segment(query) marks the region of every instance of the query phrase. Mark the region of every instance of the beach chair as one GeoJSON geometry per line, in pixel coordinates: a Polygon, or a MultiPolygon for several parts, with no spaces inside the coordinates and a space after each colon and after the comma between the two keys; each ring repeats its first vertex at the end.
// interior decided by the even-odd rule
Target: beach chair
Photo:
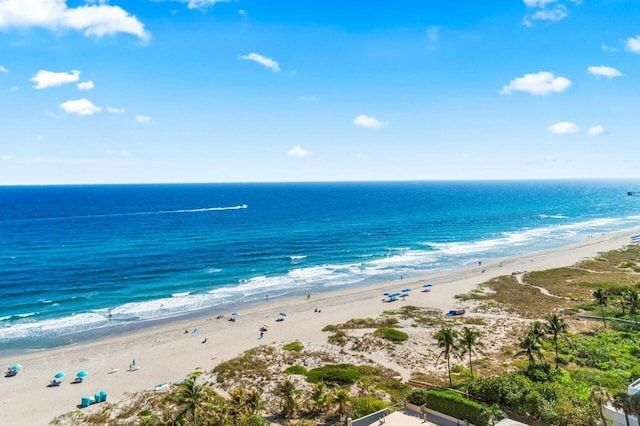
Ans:
{"type": "Polygon", "coordinates": [[[87,407],[91,405],[91,398],[89,397],[82,397],[80,406],[84,408],[85,407],[87,407]]]}
{"type": "Polygon", "coordinates": [[[108,401],[107,400],[107,393],[104,391],[100,391],[99,393],[101,397],[101,401],[104,402],[108,401]]]}
{"type": "Polygon", "coordinates": [[[96,403],[98,403],[102,402],[102,395],[99,393],[95,393],[94,395],[94,399],[96,403]]]}

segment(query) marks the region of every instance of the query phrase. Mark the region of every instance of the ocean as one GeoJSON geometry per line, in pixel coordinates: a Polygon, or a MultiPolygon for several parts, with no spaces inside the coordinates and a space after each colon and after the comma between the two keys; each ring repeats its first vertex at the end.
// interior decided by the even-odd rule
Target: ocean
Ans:
{"type": "Polygon", "coordinates": [[[12,187],[0,188],[0,351],[38,350],[120,331],[195,312],[227,313],[264,300],[324,291],[415,276],[434,271],[463,267],[485,261],[567,245],[591,235],[640,226],[640,197],[626,195],[640,187],[639,181],[481,181],[477,182],[415,182],[113,185],[12,187]]]}

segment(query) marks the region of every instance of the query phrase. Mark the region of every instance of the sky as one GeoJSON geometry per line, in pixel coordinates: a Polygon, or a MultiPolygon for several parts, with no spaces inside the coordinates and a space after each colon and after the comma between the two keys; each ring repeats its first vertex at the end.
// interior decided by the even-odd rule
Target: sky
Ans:
{"type": "Polygon", "coordinates": [[[639,178],[640,169],[640,1],[636,0],[294,0],[0,0],[0,185],[138,183],[542,179],[639,178]]]}

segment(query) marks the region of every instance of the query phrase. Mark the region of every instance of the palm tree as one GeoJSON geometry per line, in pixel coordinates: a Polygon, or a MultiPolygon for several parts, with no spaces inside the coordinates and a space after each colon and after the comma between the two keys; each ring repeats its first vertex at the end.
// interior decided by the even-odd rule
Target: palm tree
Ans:
{"type": "Polygon", "coordinates": [[[602,407],[611,399],[611,396],[606,389],[595,386],[589,390],[588,398],[591,402],[597,406],[600,416],[604,426],[607,426],[606,419],[604,415],[602,407]]]}
{"type": "Polygon", "coordinates": [[[552,341],[554,346],[555,354],[555,366],[557,370],[559,366],[558,343],[558,338],[567,332],[567,325],[563,318],[554,313],[547,318],[546,330],[551,336],[552,341]]]}
{"type": "Polygon", "coordinates": [[[326,386],[324,382],[319,382],[314,385],[311,395],[312,405],[313,403],[313,408],[319,412],[322,412],[325,408],[328,402],[326,390],[326,386]]]}
{"type": "Polygon", "coordinates": [[[637,312],[640,307],[640,295],[637,290],[633,289],[628,289],[624,294],[623,299],[625,303],[629,310],[629,314],[633,316],[636,327],[638,329],[637,312]]]}
{"type": "Polygon", "coordinates": [[[608,294],[606,290],[601,288],[597,288],[593,293],[593,297],[595,298],[597,304],[600,305],[601,311],[604,327],[606,330],[606,322],[604,312],[604,307],[607,306],[608,300],[608,294]]]}
{"type": "Polygon", "coordinates": [[[532,331],[534,330],[529,330],[525,335],[519,342],[520,351],[513,356],[516,357],[526,354],[528,359],[529,365],[530,369],[535,363],[536,355],[539,359],[543,358],[541,350],[540,338],[532,331]]]}
{"type": "Polygon", "coordinates": [[[351,399],[350,394],[348,390],[343,388],[339,388],[333,393],[332,400],[337,406],[337,410],[339,415],[343,418],[347,415],[350,401],[351,399]]]}
{"type": "Polygon", "coordinates": [[[543,323],[539,321],[534,321],[530,326],[530,331],[537,339],[541,339],[545,336],[547,331],[543,323]]]}
{"type": "Polygon", "coordinates": [[[628,426],[630,426],[629,415],[632,411],[632,404],[630,395],[625,392],[620,392],[613,396],[612,404],[614,408],[618,410],[622,410],[625,416],[626,424],[628,426]]]}
{"type": "Polygon", "coordinates": [[[473,379],[472,359],[472,355],[474,351],[474,347],[481,346],[477,339],[481,336],[479,332],[468,328],[469,327],[464,327],[459,341],[459,345],[464,353],[468,353],[469,357],[469,366],[471,377],[473,379]]]}
{"type": "Polygon", "coordinates": [[[276,393],[281,399],[282,414],[285,419],[289,418],[294,412],[298,405],[296,398],[297,394],[297,391],[294,384],[289,380],[287,379],[277,384],[276,393]]]}
{"type": "Polygon", "coordinates": [[[457,341],[458,333],[454,330],[447,326],[443,326],[440,330],[435,333],[433,337],[438,341],[438,345],[442,350],[437,359],[436,364],[443,355],[447,361],[447,368],[450,385],[450,387],[453,387],[450,362],[451,354],[457,355],[457,341]]]}
{"type": "Polygon", "coordinates": [[[177,415],[176,420],[191,418],[194,426],[198,424],[197,416],[199,411],[202,410],[207,399],[207,393],[204,387],[197,383],[197,379],[203,373],[197,371],[188,375],[186,380],[178,384],[178,390],[173,396],[174,401],[180,406],[184,406],[183,410],[177,415]]]}

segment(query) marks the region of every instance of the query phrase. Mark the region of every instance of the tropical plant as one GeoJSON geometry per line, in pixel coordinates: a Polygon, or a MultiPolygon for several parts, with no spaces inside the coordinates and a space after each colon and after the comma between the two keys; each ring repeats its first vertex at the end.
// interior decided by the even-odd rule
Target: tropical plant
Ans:
{"type": "Polygon", "coordinates": [[[597,288],[593,293],[593,297],[595,298],[597,304],[600,305],[604,328],[606,328],[606,323],[604,311],[604,307],[607,306],[608,302],[608,294],[607,290],[601,288],[597,288]]]}
{"type": "Polygon", "coordinates": [[[202,411],[207,400],[207,393],[204,387],[196,382],[202,372],[196,371],[188,375],[187,379],[177,384],[178,389],[173,395],[173,400],[177,405],[182,407],[182,410],[179,412],[174,421],[180,421],[191,418],[193,426],[198,425],[198,415],[200,411],[202,411]]]}
{"type": "Polygon", "coordinates": [[[339,388],[332,394],[332,402],[336,405],[337,409],[337,413],[343,418],[347,415],[349,408],[351,398],[350,394],[348,390],[344,388],[339,388]]]}
{"type": "Polygon", "coordinates": [[[547,331],[545,326],[542,322],[538,321],[536,321],[530,324],[530,332],[538,339],[545,337],[547,331]]]}
{"type": "Polygon", "coordinates": [[[623,411],[624,415],[625,415],[626,425],[630,426],[629,415],[632,411],[632,404],[630,395],[625,392],[620,392],[613,396],[612,405],[615,409],[623,411]]]}
{"type": "Polygon", "coordinates": [[[321,412],[325,409],[329,401],[327,392],[326,391],[326,386],[324,382],[319,382],[314,385],[312,390],[311,397],[312,404],[315,411],[321,412]]]}
{"type": "Polygon", "coordinates": [[[436,360],[436,364],[443,356],[447,362],[447,368],[450,387],[453,387],[453,384],[451,374],[451,367],[450,363],[451,355],[453,354],[457,356],[457,344],[458,332],[447,326],[444,326],[432,336],[437,340],[439,346],[442,350],[436,360]]]}
{"type": "Polygon", "coordinates": [[[521,350],[514,355],[515,357],[526,355],[527,357],[530,369],[535,363],[535,358],[543,359],[543,357],[541,349],[542,347],[540,342],[540,338],[530,329],[521,339],[518,346],[521,350]]]}
{"type": "Polygon", "coordinates": [[[611,396],[606,389],[597,386],[593,386],[589,391],[588,397],[589,401],[595,405],[598,410],[603,426],[607,426],[606,419],[602,408],[611,398],[611,396]]]}
{"type": "Polygon", "coordinates": [[[633,289],[629,289],[624,292],[623,297],[624,302],[629,310],[629,314],[633,316],[636,328],[638,328],[637,313],[638,309],[640,309],[640,294],[637,290],[633,289]]]}
{"type": "Polygon", "coordinates": [[[565,334],[568,330],[567,325],[563,318],[554,313],[547,318],[546,329],[547,332],[551,337],[555,352],[555,368],[558,369],[559,365],[558,345],[558,341],[559,337],[565,334]]]}
{"type": "Polygon", "coordinates": [[[286,419],[290,417],[294,412],[298,405],[297,396],[298,392],[296,389],[294,383],[287,379],[277,384],[276,389],[276,395],[280,397],[281,401],[280,402],[283,417],[286,419]]]}
{"type": "Polygon", "coordinates": [[[462,333],[459,340],[459,345],[463,354],[468,354],[469,358],[469,367],[471,376],[473,379],[473,373],[472,354],[476,351],[473,349],[477,346],[481,346],[478,340],[480,336],[480,333],[467,327],[462,328],[462,333]]]}

